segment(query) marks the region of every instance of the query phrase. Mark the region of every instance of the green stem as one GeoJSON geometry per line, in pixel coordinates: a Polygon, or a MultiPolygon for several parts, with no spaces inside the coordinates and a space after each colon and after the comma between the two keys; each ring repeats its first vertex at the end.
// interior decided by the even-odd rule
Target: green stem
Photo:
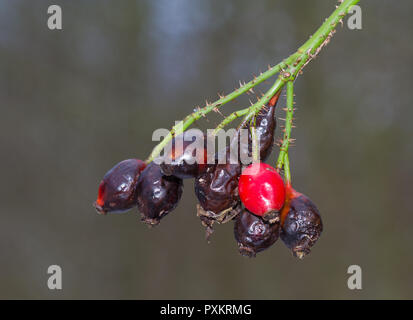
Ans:
{"type": "Polygon", "coordinates": [[[359,2],[359,0],[344,0],[336,9],[325,21],[319,29],[311,36],[309,40],[300,47],[297,51],[300,55],[293,65],[284,70],[283,71],[284,78],[290,77],[290,80],[287,84],[287,101],[285,130],[276,166],[279,171],[284,166],[286,181],[290,183],[291,181],[290,169],[288,159],[288,150],[291,139],[291,134],[293,118],[294,104],[293,100],[294,96],[293,87],[293,82],[307,64],[316,57],[324,46],[328,44],[335,32],[335,29],[338,23],[342,22],[343,17],[347,14],[351,7],[359,2]]]}
{"type": "Polygon", "coordinates": [[[249,110],[247,114],[245,116],[243,121],[244,123],[251,120],[270,100],[278,91],[282,89],[284,85],[286,80],[284,80],[282,76],[279,76],[278,78],[270,89],[254,104],[248,108],[249,110]]]}
{"type": "Polygon", "coordinates": [[[146,163],[150,163],[154,158],[160,154],[162,150],[174,136],[178,135],[185,131],[192,123],[204,116],[210,112],[233,100],[252,89],[252,88],[266,80],[279,72],[285,66],[293,61],[295,55],[292,55],[282,62],[270,68],[265,72],[256,77],[252,80],[245,84],[240,86],[240,87],[229,94],[210,104],[207,103],[206,107],[201,108],[185,117],[183,120],[176,124],[157,146],[153,150],[148,158],[147,157],[146,163]]]}
{"type": "Polygon", "coordinates": [[[323,47],[329,43],[335,32],[335,29],[338,23],[342,22],[343,17],[346,15],[352,6],[359,2],[359,0],[344,0],[328,18],[324,22],[312,36],[298,49],[296,53],[298,56],[292,65],[289,65],[287,69],[282,70],[283,78],[291,78],[288,80],[294,80],[306,65],[317,56],[323,47]]]}
{"type": "Polygon", "coordinates": [[[256,118],[254,117],[250,122],[250,126],[252,145],[252,157],[254,162],[257,162],[259,159],[259,143],[258,138],[256,132],[256,118]]]}
{"type": "Polygon", "coordinates": [[[285,183],[287,186],[291,186],[291,174],[290,170],[289,157],[287,152],[284,157],[284,171],[285,183]]]}
{"type": "Polygon", "coordinates": [[[287,81],[293,81],[307,64],[316,57],[323,47],[329,42],[335,31],[337,24],[341,22],[343,18],[348,12],[353,5],[357,4],[360,0],[344,0],[324,22],[318,29],[298,50],[283,61],[260,75],[229,94],[223,97],[211,104],[207,104],[204,108],[200,108],[195,112],[189,115],[179,123],[174,126],[168,134],[154,149],[146,161],[148,163],[158,156],[162,150],[173,137],[183,132],[195,121],[212,111],[233,100],[274,75],[281,71],[280,75],[274,84],[258,102],[251,106],[245,116],[245,120],[250,120],[271,98],[271,97],[283,87],[287,81]]]}
{"type": "Polygon", "coordinates": [[[279,155],[277,162],[276,167],[279,171],[282,167],[286,156],[288,157],[288,151],[291,139],[291,132],[293,124],[294,100],[294,90],[293,85],[294,87],[293,81],[289,81],[287,84],[287,88],[286,92],[287,96],[286,117],[285,122],[285,126],[282,144],[281,143],[279,155]]]}
{"type": "Polygon", "coordinates": [[[212,133],[213,137],[215,135],[222,129],[227,125],[238,118],[248,113],[250,109],[248,108],[244,108],[246,109],[239,110],[232,113],[223,120],[222,121],[214,130],[212,133]]]}

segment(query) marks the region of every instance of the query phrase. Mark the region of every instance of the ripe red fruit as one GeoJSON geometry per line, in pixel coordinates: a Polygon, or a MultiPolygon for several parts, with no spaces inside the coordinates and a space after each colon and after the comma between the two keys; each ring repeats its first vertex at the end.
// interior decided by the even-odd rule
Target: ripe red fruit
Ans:
{"type": "Polygon", "coordinates": [[[138,159],[128,159],[118,163],[106,173],[99,186],[98,195],[97,199],[94,204],[94,206],[98,212],[98,213],[105,214],[109,212],[121,212],[129,209],[136,205],[137,194],[136,193],[136,185],[141,171],[145,168],[146,164],[142,161],[138,159]]]}
{"type": "Polygon", "coordinates": [[[278,211],[282,208],[285,200],[285,189],[283,180],[276,170],[276,169],[264,163],[253,163],[244,170],[241,175],[238,186],[240,198],[246,208],[253,213],[259,216],[272,216],[273,221],[279,220],[278,217],[274,220],[274,214],[278,215],[278,211]]]}

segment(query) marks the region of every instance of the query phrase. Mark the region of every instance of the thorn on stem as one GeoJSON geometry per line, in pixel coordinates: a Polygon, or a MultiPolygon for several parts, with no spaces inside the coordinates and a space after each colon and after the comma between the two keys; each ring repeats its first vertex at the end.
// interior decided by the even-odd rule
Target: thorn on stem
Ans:
{"type": "Polygon", "coordinates": [[[213,111],[220,114],[221,116],[225,118],[225,117],[219,109],[220,108],[215,107],[214,109],[213,107],[213,111]]]}

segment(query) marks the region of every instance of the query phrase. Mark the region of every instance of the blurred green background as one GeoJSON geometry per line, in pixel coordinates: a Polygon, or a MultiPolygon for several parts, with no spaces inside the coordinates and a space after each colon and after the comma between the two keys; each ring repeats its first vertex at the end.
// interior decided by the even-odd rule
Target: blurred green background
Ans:
{"type": "MultiPolygon", "coordinates": [[[[185,181],[184,196],[178,208],[152,230],[140,223],[136,209],[125,215],[98,216],[92,207],[100,179],[115,163],[130,157],[146,158],[154,145],[151,139],[153,129],[169,127],[207,99],[212,102],[219,92],[230,92],[240,80],[246,81],[296,50],[334,9],[336,1],[260,0],[53,1],[1,0],[0,5],[0,145],[1,149],[0,220],[0,298],[208,299],[361,298],[413,298],[412,183],[413,175],[412,76],[412,1],[362,0],[363,30],[340,28],[329,45],[296,81],[297,120],[293,135],[297,140],[291,154],[293,181],[296,189],[312,197],[322,213],[325,231],[310,256],[302,261],[293,258],[281,241],[252,260],[238,254],[231,223],[217,227],[211,245],[204,242],[204,231],[196,215],[192,181],[185,181]],[[63,31],[50,31],[47,27],[47,6],[58,3],[63,8],[63,31]],[[47,287],[47,266],[59,264],[63,270],[63,291],[50,291],[47,287]],[[352,264],[361,265],[363,272],[363,290],[350,291],[347,287],[347,267],[352,264]]],[[[225,114],[249,104],[247,96],[221,109],[225,114]]],[[[194,125],[200,128],[213,128],[221,118],[215,115],[194,125]]],[[[276,149],[268,163],[275,162],[276,149]]],[[[262,91],[270,85],[272,80],[262,86],[262,91]]]]}

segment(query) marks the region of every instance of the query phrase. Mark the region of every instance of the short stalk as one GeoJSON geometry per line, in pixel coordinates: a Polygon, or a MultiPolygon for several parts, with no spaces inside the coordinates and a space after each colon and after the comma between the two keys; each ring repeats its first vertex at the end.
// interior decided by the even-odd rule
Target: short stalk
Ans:
{"type": "Polygon", "coordinates": [[[250,127],[252,144],[252,155],[253,161],[254,163],[259,161],[259,143],[257,135],[256,124],[255,122],[256,118],[253,118],[250,123],[251,123],[250,127]]]}
{"type": "Polygon", "coordinates": [[[285,154],[284,159],[284,172],[285,184],[287,188],[291,187],[291,174],[290,169],[289,158],[288,154],[285,154]]]}

